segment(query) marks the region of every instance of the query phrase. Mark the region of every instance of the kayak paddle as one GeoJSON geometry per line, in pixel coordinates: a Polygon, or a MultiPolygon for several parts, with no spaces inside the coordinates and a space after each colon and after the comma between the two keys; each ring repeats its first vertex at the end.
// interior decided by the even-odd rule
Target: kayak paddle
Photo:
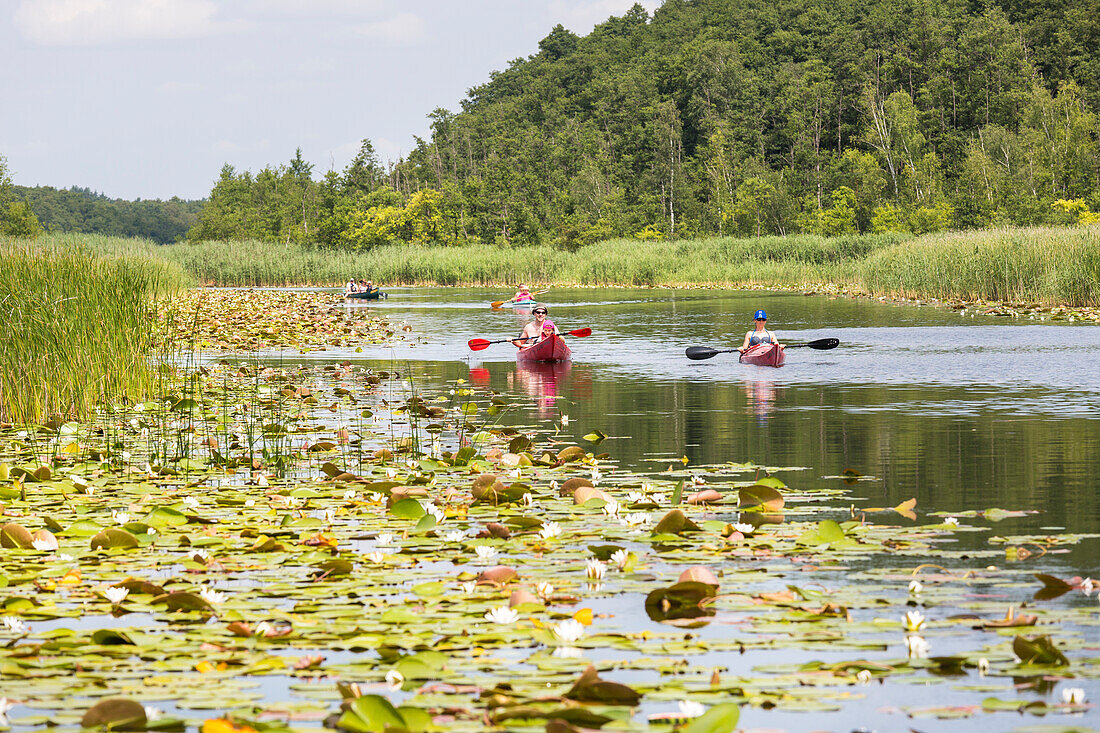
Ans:
{"type": "MultiPolygon", "coordinates": [[[[493,341],[482,339],[473,339],[467,342],[470,349],[475,351],[482,350],[493,344],[508,342],[519,340],[525,341],[538,336],[529,336],[531,337],[511,338],[493,341]]],[[[582,328],[567,332],[561,335],[568,335],[582,338],[591,335],[592,331],[589,327],[582,328]]]]}
{"type": "MultiPolygon", "coordinates": [[[[512,302],[516,299],[514,297],[504,301],[495,301],[491,303],[491,308],[496,309],[501,307],[505,303],[512,302]]],[[[543,294],[549,291],[550,288],[532,293],[531,292],[531,296],[543,294]]]]}
{"type": "MultiPolygon", "coordinates": [[[[739,352],[739,349],[724,349],[720,350],[702,346],[693,346],[686,349],[686,355],[689,359],[698,360],[708,359],[720,353],[728,353],[739,352]]],[[[808,342],[788,344],[784,345],[784,348],[792,348],[807,347],[819,350],[827,350],[835,348],[840,344],[839,340],[835,338],[825,338],[808,342]]]]}

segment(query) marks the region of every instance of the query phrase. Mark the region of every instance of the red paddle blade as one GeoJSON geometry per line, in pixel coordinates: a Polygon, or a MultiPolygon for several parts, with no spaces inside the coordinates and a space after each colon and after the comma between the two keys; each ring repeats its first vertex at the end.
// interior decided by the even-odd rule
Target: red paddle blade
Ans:
{"type": "Polygon", "coordinates": [[[467,342],[470,349],[475,351],[482,350],[486,348],[491,345],[490,341],[483,339],[473,339],[467,342]]]}
{"type": "Polygon", "coordinates": [[[586,337],[592,334],[592,329],[588,327],[587,327],[567,332],[571,335],[577,337],[586,337]]]}

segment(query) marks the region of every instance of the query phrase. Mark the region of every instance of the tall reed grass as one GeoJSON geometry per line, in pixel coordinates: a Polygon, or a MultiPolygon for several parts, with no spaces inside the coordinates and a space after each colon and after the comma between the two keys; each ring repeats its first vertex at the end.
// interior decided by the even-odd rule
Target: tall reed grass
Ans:
{"type": "Polygon", "coordinates": [[[901,241],[897,235],[832,238],[809,236],[745,239],[723,238],[674,242],[604,241],[572,253],[547,247],[502,248],[489,245],[454,247],[391,246],[355,253],[304,246],[249,242],[210,242],[169,245],[156,249],[159,254],[179,264],[204,284],[248,286],[273,285],[300,285],[337,286],[352,278],[366,277],[378,283],[417,285],[513,285],[519,282],[550,283],[561,285],[687,285],[744,284],[769,285],[826,281],[854,273],[853,264],[871,253],[901,241]]]}
{"type": "MultiPolygon", "coordinates": [[[[123,394],[142,395],[151,382],[150,353],[157,331],[154,297],[189,283],[189,278],[177,265],[149,256],[134,256],[135,249],[120,255],[93,253],[81,245],[81,237],[47,237],[31,243],[0,237],[0,309],[6,326],[0,330],[0,420],[19,423],[41,423],[50,419],[85,416],[96,402],[123,394]]],[[[134,246],[113,238],[103,238],[124,248],[134,246]]],[[[107,241],[96,242],[97,252],[105,252],[107,241]]]]}
{"type": "Polygon", "coordinates": [[[1008,229],[929,235],[882,250],[868,257],[859,270],[862,284],[870,293],[905,297],[1026,302],[1083,307],[1100,305],[1100,226],[1079,228],[1052,228],[1008,229]]]}

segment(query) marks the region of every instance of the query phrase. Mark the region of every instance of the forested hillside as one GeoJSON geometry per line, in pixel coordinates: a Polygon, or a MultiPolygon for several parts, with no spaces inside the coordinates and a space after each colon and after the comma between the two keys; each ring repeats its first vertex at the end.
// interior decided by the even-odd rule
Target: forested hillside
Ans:
{"type": "Polygon", "coordinates": [[[309,241],[357,249],[385,243],[550,243],[571,248],[614,236],[650,239],[720,234],[923,232],[1004,224],[1066,224],[1093,221],[1100,210],[1100,142],[1097,137],[1100,102],[1100,18],[1093,0],[1004,0],[988,3],[935,0],[667,0],[651,17],[639,6],[580,37],[557,25],[535,51],[470,91],[458,112],[434,111],[430,135],[405,159],[383,167],[368,140],[348,169],[316,179],[299,153],[290,163],[251,174],[226,166],[189,238],[309,241]]]}
{"type": "Polygon", "coordinates": [[[113,199],[85,188],[56,189],[48,186],[27,187],[12,186],[12,198],[27,203],[43,228],[49,231],[87,233],[129,237],[144,237],[160,243],[169,243],[181,239],[196,222],[202,206],[202,201],[187,201],[174,197],[169,200],[135,200],[113,199]]]}

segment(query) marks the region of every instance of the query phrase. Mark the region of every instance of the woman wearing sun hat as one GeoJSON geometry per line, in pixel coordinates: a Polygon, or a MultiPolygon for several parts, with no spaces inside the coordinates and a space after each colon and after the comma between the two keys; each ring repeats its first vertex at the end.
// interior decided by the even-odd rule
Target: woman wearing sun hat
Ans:
{"type": "Polygon", "coordinates": [[[761,343],[771,343],[783,348],[774,333],[766,329],[767,313],[762,309],[756,311],[753,316],[755,324],[754,330],[747,332],[742,345],[738,350],[743,353],[751,347],[761,343]]]}

